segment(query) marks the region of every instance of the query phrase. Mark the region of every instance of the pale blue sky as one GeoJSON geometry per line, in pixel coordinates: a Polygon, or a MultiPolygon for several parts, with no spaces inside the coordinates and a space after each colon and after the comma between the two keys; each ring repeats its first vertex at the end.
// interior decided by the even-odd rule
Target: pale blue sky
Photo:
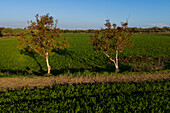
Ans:
{"type": "Polygon", "coordinates": [[[27,20],[35,20],[35,16],[38,12],[39,15],[44,15],[48,13],[55,18],[59,20],[58,26],[63,29],[99,29],[104,26],[105,20],[108,19],[113,23],[120,25],[120,22],[126,21],[127,18],[130,27],[151,27],[156,26],[161,27],[166,26],[170,26],[170,0],[0,0],[0,27],[9,27],[16,28],[20,27],[23,28],[27,26],[27,20]]]}

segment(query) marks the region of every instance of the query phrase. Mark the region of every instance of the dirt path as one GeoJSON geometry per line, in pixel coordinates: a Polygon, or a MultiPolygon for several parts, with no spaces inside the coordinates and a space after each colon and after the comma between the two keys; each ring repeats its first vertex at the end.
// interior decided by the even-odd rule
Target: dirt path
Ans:
{"type": "Polygon", "coordinates": [[[142,81],[140,82],[146,81],[150,82],[151,81],[169,81],[170,79],[170,73],[157,73],[153,74],[148,74],[132,75],[114,76],[100,76],[82,77],[75,77],[65,76],[47,77],[32,77],[34,78],[23,77],[5,78],[0,78],[0,90],[1,90],[8,87],[11,88],[15,88],[25,86],[32,86],[30,87],[38,86],[36,87],[43,86],[48,86],[56,84],[74,84],[89,83],[93,83],[110,82],[137,82],[142,81]]]}

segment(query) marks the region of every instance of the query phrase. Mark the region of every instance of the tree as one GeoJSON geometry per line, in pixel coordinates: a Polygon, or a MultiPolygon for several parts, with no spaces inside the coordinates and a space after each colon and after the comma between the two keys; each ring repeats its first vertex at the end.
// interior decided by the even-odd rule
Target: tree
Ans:
{"type": "Polygon", "coordinates": [[[133,42],[129,40],[133,34],[132,32],[128,32],[127,25],[128,25],[127,21],[126,23],[120,23],[123,25],[120,27],[115,27],[117,26],[116,24],[110,25],[112,24],[108,21],[110,20],[106,20],[106,25],[105,23],[106,29],[102,29],[98,32],[93,35],[92,34],[90,39],[93,44],[94,49],[97,53],[99,51],[103,51],[103,52],[115,65],[116,70],[114,71],[117,73],[119,72],[118,61],[118,53],[123,51],[125,47],[129,47],[132,46],[133,42]],[[116,52],[116,56],[115,59],[110,55],[115,51],[116,52]]]}
{"type": "Polygon", "coordinates": [[[5,28],[4,27],[0,27],[0,37],[2,37],[3,36],[2,32],[5,28]]]}
{"type": "Polygon", "coordinates": [[[165,26],[165,27],[162,28],[163,32],[165,32],[170,31],[170,27],[165,26]]]}
{"type": "Polygon", "coordinates": [[[14,31],[15,33],[14,29],[10,28],[7,28],[3,30],[2,33],[4,36],[14,36],[14,31]]]}
{"type": "Polygon", "coordinates": [[[156,26],[152,28],[154,32],[159,32],[159,27],[156,26]]]}
{"type": "Polygon", "coordinates": [[[63,49],[69,46],[67,42],[67,39],[65,38],[62,40],[56,41],[56,38],[61,39],[61,32],[59,28],[57,28],[57,23],[58,23],[57,19],[54,23],[53,18],[53,17],[48,14],[39,17],[38,13],[35,17],[36,17],[36,22],[33,21],[27,22],[30,23],[28,27],[29,31],[29,33],[28,34],[24,33],[21,34],[21,38],[18,40],[20,41],[19,45],[21,49],[28,48],[28,51],[31,51],[36,53],[42,56],[46,59],[46,63],[48,68],[48,74],[50,74],[51,66],[50,68],[49,60],[49,56],[55,53],[51,51],[54,49],[63,49]]]}

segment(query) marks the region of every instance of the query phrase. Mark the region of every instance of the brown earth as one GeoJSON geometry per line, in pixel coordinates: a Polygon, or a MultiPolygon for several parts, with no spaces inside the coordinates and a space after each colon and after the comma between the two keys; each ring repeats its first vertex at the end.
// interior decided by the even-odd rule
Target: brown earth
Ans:
{"type": "Polygon", "coordinates": [[[8,38],[12,38],[16,36],[3,36],[1,37],[0,38],[1,39],[8,38]]]}
{"type": "Polygon", "coordinates": [[[0,78],[0,90],[4,90],[6,88],[16,88],[25,86],[36,87],[47,86],[51,86],[57,84],[74,84],[91,83],[95,83],[120,82],[142,82],[146,81],[150,82],[155,81],[169,81],[170,79],[170,72],[166,72],[168,73],[163,73],[145,74],[128,75],[116,76],[111,75],[109,76],[103,76],[105,75],[99,76],[100,75],[95,76],[83,77],[84,76],[78,77],[65,76],[47,77],[33,77],[31,78],[27,77],[23,77],[5,78],[0,78]]]}

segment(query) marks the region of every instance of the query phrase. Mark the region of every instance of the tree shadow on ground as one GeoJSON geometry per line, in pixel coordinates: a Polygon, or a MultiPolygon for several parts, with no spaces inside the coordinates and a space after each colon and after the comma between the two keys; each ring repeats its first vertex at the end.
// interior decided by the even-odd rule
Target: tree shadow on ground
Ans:
{"type": "Polygon", "coordinates": [[[168,34],[161,34],[161,35],[170,37],[170,33],[168,34]]]}
{"type": "MultiPolygon", "coordinates": [[[[106,64],[104,67],[96,66],[90,66],[92,67],[91,71],[95,72],[104,73],[102,72],[107,72],[112,73],[110,72],[115,72],[115,67],[113,63],[108,63],[110,64],[106,64]]],[[[125,64],[121,64],[120,62],[119,67],[119,71],[120,73],[124,72],[129,71],[131,70],[131,66],[125,64]]]]}
{"type": "Polygon", "coordinates": [[[170,69],[170,61],[166,61],[165,63],[164,61],[165,69],[170,69]]]}
{"type": "Polygon", "coordinates": [[[29,67],[25,67],[25,70],[20,70],[6,69],[2,69],[0,70],[0,74],[1,78],[3,76],[9,76],[18,75],[16,76],[20,75],[29,76],[30,75],[43,76],[46,72],[43,70],[41,65],[36,58],[36,53],[28,51],[28,48],[27,48],[20,50],[20,53],[28,56],[34,59],[35,61],[38,65],[40,69],[39,71],[32,71],[29,67]]]}
{"type": "MultiPolygon", "coordinates": [[[[90,74],[90,72],[101,73],[107,72],[110,73],[115,72],[115,68],[114,67],[112,68],[108,67],[110,68],[104,68],[97,66],[96,66],[92,68],[67,68],[56,70],[51,70],[52,75],[56,75],[55,76],[62,74],[69,74],[67,73],[71,74],[82,73],[88,71],[90,74]]],[[[126,67],[126,70],[121,69],[120,72],[121,73],[127,71],[130,71],[128,70],[127,69],[126,67]]]]}
{"type": "MultiPolygon", "coordinates": [[[[115,72],[115,67],[113,63],[108,63],[103,66],[95,65],[97,66],[93,65],[88,65],[87,63],[88,67],[87,65],[88,68],[68,68],[68,67],[60,69],[56,70],[58,69],[53,69],[51,70],[51,74],[57,76],[61,74],[65,74],[69,73],[73,74],[80,73],[78,72],[82,73],[86,71],[93,72],[101,73],[106,72],[110,73],[115,72]]],[[[28,51],[28,48],[26,48],[22,50],[21,49],[20,53],[28,56],[34,59],[38,66],[39,66],[40,70],[38,71],[32,71],[29,67],[25,67],[26,69],[25,71],[19,70],[1,70],[2,73],[6,73],[7,76],[8,74],[15,75],[27,75],[29,76],[30,75],[43,76],[48,72],[43,70],[41,65],[39,61],[38,61],[36,57],[37,55],[36,53],[28,51]]],[[[76,53],[73,51],[66,49],[62,49],[64,50],[53,50],[53,52],[57,53],[55,54],[63,55],[67,57],[68,56],[73,59],[77,59],[74,57],[76,53]]],[[[130,71],[131,70],[131,66],[121,63],[119,63],[120,73],[127,71],[130,71]]]]}
{"type": "Polygon", "coordinates": [[[34,71],[33,70],[30,74],[29,70],[19,70],[5,69],[6,70],[2,69],[0,71],[0,75],[1,77],[5,76],[3,77],[10,76],[15,76],[13,75],[20,76],[44,76],[46,73],[46,71],[41,71],[43,72],[37,71],[38,72],[34,71]]]}
{"type": "Polygon", "coordinates": [[[68,56],[72,59],[74,59],[76,58],[72,56],[75,56],[76,53],[73,51],[69,50],[65,48],[66,49],[53,49],[52,52],[55,52],[53,53],[60,55],[68,57],[66,56],[68,56]]]}
{"type": "MultiPolygon", "coordinates": [[[[31,72],[31,74],[41,76],[45,76],[43,75],[47,74],[47,72],[43,70],[41,65],[39,61],[37,60],[36,55],[38,55],[34,52],[30,51],[28,51],[28,48],[27,48],[20,50],[20,53],[28,56],[34,59],[35,61],[38,65],[40,69],[40,70],[36,72],[34,71],[31,72]]],[[[79,72],[77,71],[83,72],[81,71],[86,69],[80,68],[82,69],[69,68],[71,69],[66,68],[66,69],[55,70],[51,70],[51,74],[56,75],[63,74],[67,72],[72,72],[70,73],[79,72]]],[[[76,54],[74,52],[66,49],[60,50],[59,48],[58,50],[54,49],[51,51],[54,52],[57,54],[65,56],[71,56],[69,57],[73,58],[72,54],[76,54]]],[[[21,71],[19,71],[19,70],[15,72],[16,71],[10,70],[6,70],[8,71],[6,72],[11,71],[11,73],[15,74],[19,72],[23,72],[21,71]]],[[[28,70],[23,73],[28,73],[28,75],[30,70],[32,70],[28,67],[26,67],[26,70],[28,70]]]]}
{"type": "Polygon", "coordinates": [[[4,69],[6,70],[2,69],[0,71],[1,76],[6,76],[19,75],[28,75],[27,71],[17,70],[16,70],[4,69]]]}
{"type": "MultiPolygon", "coordinates": [[[[20,53],[28,56],[34,59],[35,61],[38,65],[40,69],[38,72],[33,71],[32,73],[36,75],[44,75],[46,72],[43,70],[41,65],[38,61],[36,57],[37,54],[35,52],[29,51],[28,52],[28,48],[23,48],[25,49],[20,50],[20,53]]],[[[25,69],[29,71],[31,69],[29,67],[25,67],[27,68],[25,69]]]]}
{"type": "Polygon", "coordinates": [[[2,37],[3,36],[0,30],[0,37],[2,37]]]}
{"type": "Polygon", "coordinates": [[[35,56],[37,54],[31,51],[28,51],[28,48],[26,48],[21,50],[20,49],[20,53],[28,56],[34,59],[40,68],[40,71],[42,71],[42,67],[40,63],[38,61],[35,56]]]}
{"type": "MultiPolygon", "coordinates": [[[[105,64],[105,66],[104,67],[100,66],[88,65],[89,68],[67,68],[67,67],[62,69],[56,70],[58,69],[52,69],[51,72],[52,75],[56,75],[57,77],[57,75],[69,73],[74,74],[79,72],[81,73],[85,71],[94,72],[102,73],[104,72],[108,72],[110,73],[115,71],[115,67],[113,63],[109,64],[105,64]]],[[[34,75],[42,76],[46,74],[46,71],[43,70],[41,65],[38,61],[35,56],[36,54],[36,53],[28,51],[28,48],[27,48],[23,50],[21,50],[21,54],[27,55],[33,58],[36,62],[40,68],[39,72],[33,72],[34,75]]],[[[72,59],[76,59],[75,56],[77,56],[75,52],[67,49],[59,50],[61,49],[56,50],[58,49],[53,49],[52,52],[55,52],[57,54],[62,55],[67,57],[68,56],[72,59]]],[[[120,72],[128,71],[132,68],[130,66],[123,64],[120,63],[120,72]]],[[[30,71],[29,67],[26,67],[28,71],[29,69],[30,71]]]]}
{"type": "MultiPolygon", "coordinates": [[[[62,74],[66,74],[66,75],[70,74],[74,74],[78,73],[82,74],[84,72],[88,71],[88,73],[94,72],[97,73],[105,73],[103,72],[113,73],[115,72],[115,68],[114,65],[110,64],[107,64],[106,67],[94,66],[90,68],[65,68],[56,70],[56,69],[51,70],[51,74],[55,76],[61,75],[62,74]]],[[[11,76],[15,75],[20,76],[20,75],[25,76],[46,76],[46,74],[47,72],[43,70],[39,71],[41,70],[37,71],[31,71],[33,72],[29,73],[29,67],[26,67],[27,70],[26,71],[20,70],[1,70],[0,73],[1,71],[0,75],[1,77],[6,76],[11,76]]],[[[120,69],[120,73],[127,71],[130,71],[128,70],[132,67],[125,65],[123,66],[121,66],[120,69]]]]}
{"type": "Polygon", "coordinates": [[[65,68],[63,69],[55,70],[51,70],[51,72],[52,74],[58,76],[56,75],[71,73],[69,74],[74,74],[79,72],[83,72],[87,69],[83,68],[78,68],[80,69],[72,68],[65,68]]]}

